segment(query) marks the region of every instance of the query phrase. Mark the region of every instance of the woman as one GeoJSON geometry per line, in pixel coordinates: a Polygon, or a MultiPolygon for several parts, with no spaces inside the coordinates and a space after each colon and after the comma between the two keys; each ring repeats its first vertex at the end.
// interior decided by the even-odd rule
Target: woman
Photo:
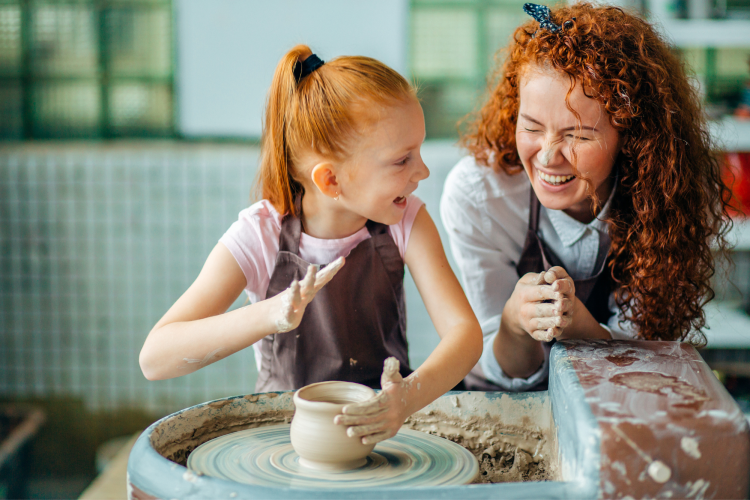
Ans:
{"type": "Polygon", "coordinates": [[[505,61],[496,74],[496,85],[460,142],[472,154],[459,162],[447,179],[440,209],[470,302],[481,324],[485,340],[482,358],[466,380],[469,389],[522,391],[543,387],[547,375],[550,340],[572,338],[626,338],[703,341],[704,304],[714,297],[709,281],[715,269],[711,246],[726,252],[728,190],[720,178],[720,163],[712,153],[708,129],[698,97],[678,59],[650,24],[617,8],[580,4],[554,9],[526,4],[523,8],[535,18],[516,30],[505,61]]]}

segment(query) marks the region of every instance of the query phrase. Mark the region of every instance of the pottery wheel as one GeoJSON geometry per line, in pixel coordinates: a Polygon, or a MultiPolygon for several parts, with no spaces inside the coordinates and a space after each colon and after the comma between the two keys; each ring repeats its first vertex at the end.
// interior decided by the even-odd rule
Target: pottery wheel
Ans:
{"type": "Polygon", "coordinates": [[[189,469],[205,475],[247,484],[271,487],[318,488],[414,487],[467,484],[472,481],[478,472],[478,465],[475,458],[468,450],[448,440],[417,431],[403,429],[394,437],[378,444],[367,458],[367,463],[359,468],[342,471],[325,471],[309,469],[299,464],[299,457],[292,447],[290,440],[290,424],[280,424],[235,432],[222,436],[202,444],[189,455],[187,464],[189,469]]]}

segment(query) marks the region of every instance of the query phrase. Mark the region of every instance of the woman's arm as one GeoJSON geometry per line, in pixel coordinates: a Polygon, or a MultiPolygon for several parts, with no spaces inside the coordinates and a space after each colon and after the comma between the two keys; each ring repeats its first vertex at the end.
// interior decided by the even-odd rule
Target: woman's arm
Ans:
{"type": "Polygon", "coordinates": [[[593,316],[583,303],[582,303],[576,297],[573,312],[573,318],[571,324],[563,330],[562,334],[557,338],[564,339],[611,339],[611,335],[609,331],[600,324],[593,316]]]}
{"type": "Polygon", "coordinates": [[[474,314],[446,258],[437,229],[426,209],[422,207],[416,217],[406,251],[405,259],[429,314],[441,338],[440,343],[421,366],[404,380],[398,374],[398,362],[390,358],[386,363],[383,379],[383,390],[375,400],[365,403],[344,407],[344,415],[336,416],[336,423],[349,426],[348,432],[350,436],[360,436],[365,443],[379,442],[395,435],[407,417],[433,401],[459,383],[477,362],[482,352],[482,339],[481,330],[474,314]]]}
{"type": "Polygon", "coordinates": [[[241,293],[247,282],[243,272],[233,256],[223,244],[219,243],[210,254],[197,279],[157,323],[149,334],[140,353],[139,362],[144,375],[150,380],[167,379],[187,374],[228,356],[253,344],[267,335],[291,330],[299,325],[306,306],[314,297],[316,292],[332,279],[343,264],[343,259],[337,259],[318,274],[312,265],[303,280],[293,282],[289,289],[271,298],[225,313],[228,308],[241,293]]]}
{"type": "Polygon", "coordinates": [[[492,347],[495,358],[505,374],[510,377],[519,378],[527,378],[537,371],[543,364],[545,357],[541,342],[533,338],[524,327],[523,306],[541,298],[542,289],[537,291],[540,275],[535,273],[527,273],[517,283],[513,293],[504,306],[498,333],[495,337],[492,347]]]}
{"type": "Polygon", "coordinates": [[[540,341],[548,341],[552,339],[587,338],[610,339],[610,333],[596,321],[583,303],[576,299],[574,281],[562,267],[554,267],[544,273],[528,273],[519,280],[512,295],[505,305],[498,334],[493,344],[494,355],[505,373],[510,376],[525,378],[537,371],[544,361],[544,354],[540,341]]]}

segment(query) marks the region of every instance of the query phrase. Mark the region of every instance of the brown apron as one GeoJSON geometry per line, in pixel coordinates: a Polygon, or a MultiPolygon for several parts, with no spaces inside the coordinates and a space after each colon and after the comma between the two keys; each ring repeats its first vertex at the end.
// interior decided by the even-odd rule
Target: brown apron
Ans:
{"type": "MultiPolygon", "coordinates": [[[[318,292],[306,309],[300,325],[292,331],[266,336],[261,342],[262,363],[255,392],[295,390],[308,384],[330,380],[352,381],[379,389],[384,360],[393,355],[400,361],[402,377],[409,374],[406,333],[406,313],[403,289],[404,265],[397,246],[388,232],[388,226],[368,220],[366,226],[371,236],[357,245],[346,258],[346,263],[332,280],[318,292]]],[[[302,280],[310,264],[298,256],[302,222],[298,217],[287,215],[282,221],[279,239],[279,251],[266,295],[268,299],[287,289],[293,280],[302,280]]]]}
{"type": "MultiPolygon", "coordinates": [[[[516,266],[516,270],[519,278],[530,272],[539,273],[555,266],[564,267],[561,260],[545,245],[538,233],[540,209],[541,205],[532,187],[530,191],[530,212],[527,233],[522,253],[516,266]]],[[[592,277],[581,279],[574,279],[576,297],[582,302],[597,321],[606,324],[613,313],[609,309],[609,299],[613,286],[611,275],[607,270],[609,258],[603,260],[599,268],[592,277]]],[[[465,378],[465,383],[468,390],[485,391],[502,391],[506,390],[487,380],[478,363],[465,378]]],[[[610,246],[610,241],[609,237],[599,234],[599,241],[598,256],[607,254],[610,246]]],[[[536,389],[541,390],[546,389],[546,383],[536,389]]],[[[555,340],[546,344],[551,345],[555,340]]]]}

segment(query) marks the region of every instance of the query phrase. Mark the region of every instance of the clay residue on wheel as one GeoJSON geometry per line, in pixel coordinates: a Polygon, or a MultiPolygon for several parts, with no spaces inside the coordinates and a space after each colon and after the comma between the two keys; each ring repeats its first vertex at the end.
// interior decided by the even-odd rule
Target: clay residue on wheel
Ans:
{"type": "Polygon", "coordinates": [[[422,431],[448,439],[464,447],[473,453],[479,462],[479,474],[473,483],[490,483],[555,480],[557,476],[555,467],[551,466],[548,440],[544,432],[530,421],[524,426],[510,426],[505,424],[498,418],[488,414],[464,418],[453,416],[438,410],[431,410],[413,415],[404,424],[409,428],[422,431]]]}
{"type": "Polygon", "coordinates": [[[192,408],[164,421],[155,428],[151,437],[152,446],[159,454],[172,461],[185,466],[189,455],[196,447],[212,439],[232,432],[281,423],[290,423],[294,410],[291,400],[291,394],[280,396],[274,393],[259,395],[254,395],[243,398],[232,398],[209,403],[192,408]],[[248,406],[247,402],[256,403],[248,406]]]}
{"type": "Polygon", "coordinates": [[[186,466],[188,455],[197,447],[207,441],[226,434],[242,430],[281,423],[290,423],[293,411],[277,411],[275,412],[268,412],[262,415],[243,417],[230,416],[213,419],[197,427],[193,431],[183,434],[163,447],[155,450],[166,458],[181,465],[186,466]]]}

